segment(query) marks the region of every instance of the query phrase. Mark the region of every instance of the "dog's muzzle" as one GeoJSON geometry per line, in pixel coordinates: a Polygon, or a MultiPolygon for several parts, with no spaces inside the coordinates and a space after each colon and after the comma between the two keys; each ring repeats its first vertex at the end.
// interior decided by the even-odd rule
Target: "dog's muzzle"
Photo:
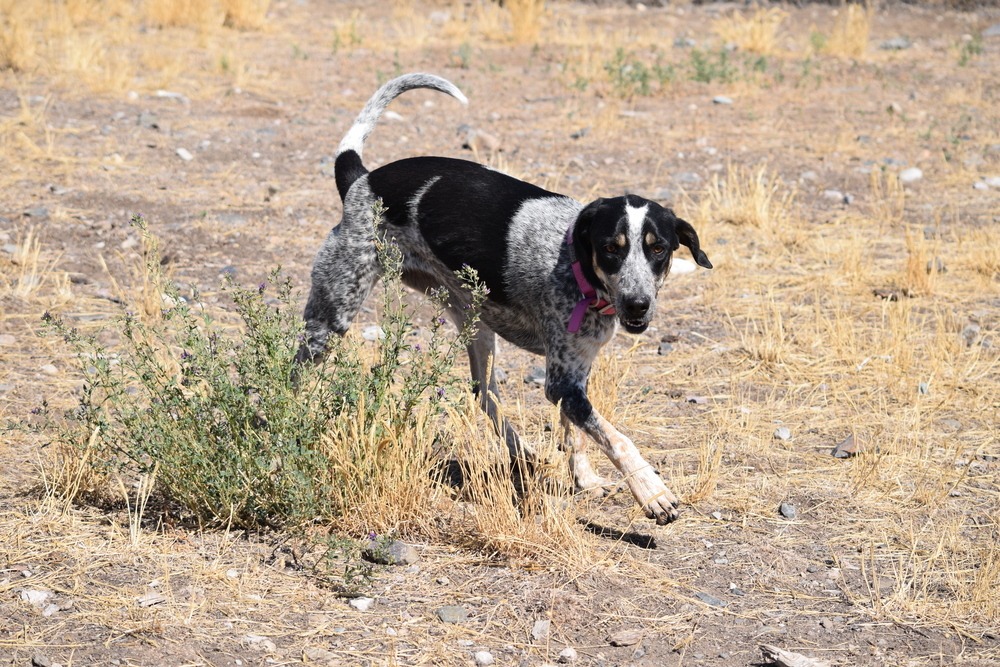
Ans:
{"type": "Polygon", "coordinates": [[[651,313],[651,300],[645,297],[626,299],[616,310],[619,317],[620,322],[627,332],[635,334],[641,333],[645,331],[649,324],[651,313]]]}

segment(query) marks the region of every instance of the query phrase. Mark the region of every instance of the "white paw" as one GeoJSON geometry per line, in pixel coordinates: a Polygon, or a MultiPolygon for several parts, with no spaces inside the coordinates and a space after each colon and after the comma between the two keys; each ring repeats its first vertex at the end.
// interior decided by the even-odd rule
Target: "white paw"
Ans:
{"type": "Polygon", "coordinates": [[[630,490],[637,503],[641,506],[647,517],[655,520],[658,525],[664,525],[673,521],[679,517],[678,507],[680,502],[667,488],[659,477],[649,465],[626,478],[630,490]]]}

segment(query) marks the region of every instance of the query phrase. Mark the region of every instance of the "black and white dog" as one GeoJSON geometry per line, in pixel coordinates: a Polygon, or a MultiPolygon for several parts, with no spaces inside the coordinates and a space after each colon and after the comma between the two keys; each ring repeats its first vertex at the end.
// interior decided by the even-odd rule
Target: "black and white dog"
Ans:
{"type": "Polygon", "coordinates": [[[393,98],[414,87],[439,90],[467,104],[465,96],[449,81],[427,74],[408,74],[384,84],[367,103],[339,146],[335,164],[336,185],[343,202],[343,221],[329,233],[315,259],[305,317],[307,339],[299,353],[300,361],[315,360],[323,354],[329,334],[344,334],[381,274],[374,241],[373,206],[380,199],[385,209],[381,231],[396,242],[403,253],[403,282],[419,291],[444,286],[454,298],[448,313],[461,326],[469,296],[454,272],[465,265],[472,266],[489,289],[474,342],[468,348],[471,372],[483,408],[505,439],[513,460],[524,455],[516,431],[499,416],[495,399],[499,392],[492,368],[497,335],[546,359],[546,398],[561,405],[561,418],[573,479],[579,489],[598,489],[607,483],[595,474],[586,456],[581,431],[592,438],[620,472],[646,515],[662,525],[677,518],[678,501],[630,440],[596,412],[587,396],[588,376],[596,356],[621,324],[630,334],[644,331],[655,311],[657,291],[680,244],[688,247],[699,266],[712,268],[691,225],[654,202],[632,195],[594,201],[585,205],[473,162],[439,157],[418,157],[400,160],[369,172],[361,163],[364,142],[393,98]]]}

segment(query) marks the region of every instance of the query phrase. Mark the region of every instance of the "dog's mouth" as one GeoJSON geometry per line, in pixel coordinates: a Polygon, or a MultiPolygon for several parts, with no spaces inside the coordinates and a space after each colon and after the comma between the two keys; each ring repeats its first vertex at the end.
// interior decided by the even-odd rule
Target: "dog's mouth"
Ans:
{"type": "Polygon", "coordinates": [[[647,329],[649,322],[641,319],[634,320],[620,319],[620,322],[625,330],[629,333],[634,334],[639,334],[644,332],[647,329]]]}

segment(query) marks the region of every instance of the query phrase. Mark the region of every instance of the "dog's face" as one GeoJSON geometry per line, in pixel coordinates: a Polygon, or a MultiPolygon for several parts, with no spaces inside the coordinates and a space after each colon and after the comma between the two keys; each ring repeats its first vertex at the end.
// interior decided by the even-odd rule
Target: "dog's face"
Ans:
{"type": "Polygon", "coordinates": [[[675,216],[672,210],[634,195],[609,199],[599,199],[587,205],[580,214],[574,228],[574,243],[586,277],[607,295],[626,331],[639,334],[647,328],[655,310],[657,292],[669,268],[673,254],[682,245],[688,246],[696,263],[705,268],[712,268],[712,264],[700,248],[698,235],[689,223],[675,216]]]}

